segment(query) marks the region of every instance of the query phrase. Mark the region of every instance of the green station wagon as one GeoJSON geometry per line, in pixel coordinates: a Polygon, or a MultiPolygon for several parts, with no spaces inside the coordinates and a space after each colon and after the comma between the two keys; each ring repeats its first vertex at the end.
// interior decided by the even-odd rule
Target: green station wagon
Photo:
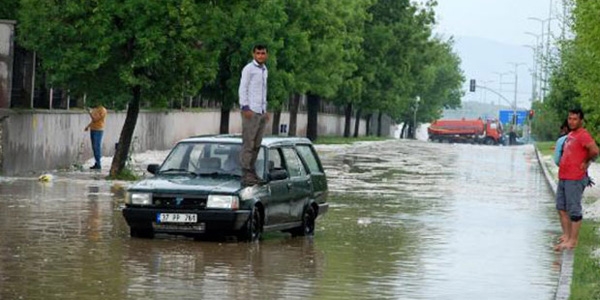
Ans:
{"type": "Polygon", "coordinates": [[[157,233],[177,234],[195,237],[205,235],[237,236],[239,240],[254,241],[260,239],[264,231],[286,231],[294,235],[313,235],[315,228],[315,219],[327,212],[327,180],[320,160],[310,141],[306,138],[284,137],[264,137],[255,166],[258,175],[264,180],[264,184],[247,187],[240,185],[241,171],[239,156],[242,144],[241,136],[216,135],[187,138],[181,141],[175,146],[162,164],[149,165],[147,169],[154,177],[139,181],[129,188],[123,215],[129,225],[131,236],[151,238],[157,233]]]}

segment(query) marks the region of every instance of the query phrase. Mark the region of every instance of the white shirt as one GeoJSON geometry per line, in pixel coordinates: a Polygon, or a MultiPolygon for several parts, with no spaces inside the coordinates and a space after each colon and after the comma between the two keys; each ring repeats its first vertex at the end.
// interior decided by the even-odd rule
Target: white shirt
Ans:
{"type": "Polygon", "coordinates": [[[267,83],[268,71],[265,65],[260,65],[254,60],[245,66],[242,71],[239,89],[239,103],[240,107],[247,106],[256,113],[266,113],[267,105],[267,83]]]}

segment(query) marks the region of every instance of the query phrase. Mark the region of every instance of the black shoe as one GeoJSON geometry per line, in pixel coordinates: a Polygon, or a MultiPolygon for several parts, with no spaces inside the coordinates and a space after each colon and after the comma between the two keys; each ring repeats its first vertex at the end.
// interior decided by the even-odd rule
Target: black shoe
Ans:
{"type": "Polygon", "coordinates": [[[95,170],[93,169],[100,170],[101,168],[101,166],[97,164],[94,165],[89,168],[93,170],[95,170]]]}

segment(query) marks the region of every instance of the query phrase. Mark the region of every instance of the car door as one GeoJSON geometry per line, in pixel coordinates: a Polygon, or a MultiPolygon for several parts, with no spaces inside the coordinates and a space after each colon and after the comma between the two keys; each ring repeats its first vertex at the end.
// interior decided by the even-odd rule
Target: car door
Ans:
{"type": "Polygon", "coordinates": [[[289,214],[290,221],[301,221],[304,208],[311,194],[311,187],[310,178],[298,154],[294,148],[290,146],[281,148],[285,164],[285,165],[289,175],[289,190],[290,195],[289,214]]]}
{"type": "Polygon", "coordinates": [[[326,201],[328,187],[327,186],[327,181],[325,173],[321,163],[316,152],[313,147],[309,144],[300,144],[296,146],[297,151],[308,170],[310,178],[311,188],[311,198],[315,200],[318,203],[322,203],[326,201]]]}
{"type": "MultiPolygon", "coordinates": [[[[291,184],[288,175],[288,178],[276,180],[269,179],[269,183],[270,194],[266,203],[265,202],[266,210],[265,209],[266,214],[265,225],[272,225],[284,223],[289,221],[289,207],[292,195],[290,191],[291,184]]],[[[280,148],[271,148],[268,152],[268,168],[267,173],[274,170],[285,170],[283,155],[280,148]]]]}

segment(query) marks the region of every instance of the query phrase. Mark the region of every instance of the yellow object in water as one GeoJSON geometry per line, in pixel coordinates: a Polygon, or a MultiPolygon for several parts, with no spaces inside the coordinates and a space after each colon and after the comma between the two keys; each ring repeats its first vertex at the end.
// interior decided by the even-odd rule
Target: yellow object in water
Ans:
{"type": "Polygon", "coordinates": [[[44,182],[48,182],[52,180],[53,178],[54,177],[50,174],[45,174],[41,175],[38,179],[40,181],[44,182]]]}

